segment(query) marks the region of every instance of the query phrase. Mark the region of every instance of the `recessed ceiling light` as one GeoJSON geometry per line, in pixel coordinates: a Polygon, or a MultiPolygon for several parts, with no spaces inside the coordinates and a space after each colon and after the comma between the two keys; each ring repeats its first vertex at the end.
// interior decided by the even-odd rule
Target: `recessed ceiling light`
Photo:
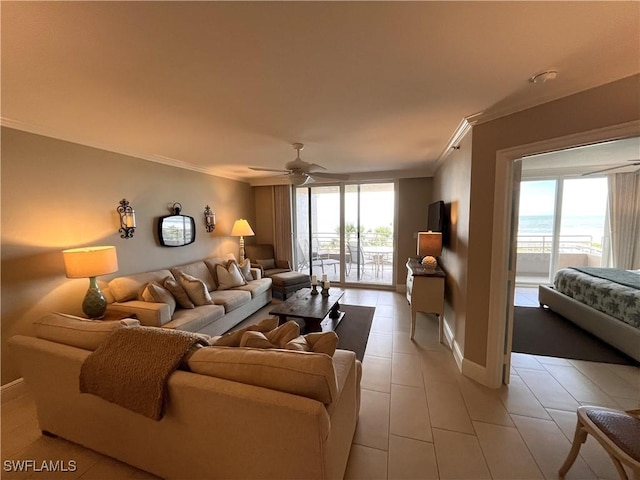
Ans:
{"type": "Polygon", "coordinates": [[[556,70],[550,70],[546,71],[537,73],[529,78],[529,82],[534,83],[544,83],[548,81],[553,80],[557,77],[558,73],[556,70]]]}

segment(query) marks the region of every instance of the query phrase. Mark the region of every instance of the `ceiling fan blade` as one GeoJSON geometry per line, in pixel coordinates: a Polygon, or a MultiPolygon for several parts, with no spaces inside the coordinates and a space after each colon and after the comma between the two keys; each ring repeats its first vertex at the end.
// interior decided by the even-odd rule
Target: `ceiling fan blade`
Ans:
{"type": "Polygon", "coordinates": [[[318,171],[322,171],[326,170],[326,168],[318,164],[312,163],[310,164],[308,164],[306,171],[312,173],[314,173],[318,171]]]}
{"type": "Polygon", "coordinates": [[[319,172],[313,172],[310,174],[314,177],[320,178],[324,178],[340,180],[347,180],[349,179],[349,175],[343,174],[319,172]]]}
{"type": "Polygon", "coordinates": [[[278,169],[263,168],[257,167],[247,167],[250,169],[255,171],[259,171],[278,172],[284,174],[288,174],[289,172],[288,170],[278,169]]]}
{"type": "Polygon", "coordinates": [[[604,172],[618,169],[622,168],[626,168],[633,165],[640,165],[640,162],[636,163],[633,163],[629,165],[626,164],[620,165],[615,166],[590,172],[584,173],[583,172],[582,176],[587,176],[595,174],[604,172]]]}

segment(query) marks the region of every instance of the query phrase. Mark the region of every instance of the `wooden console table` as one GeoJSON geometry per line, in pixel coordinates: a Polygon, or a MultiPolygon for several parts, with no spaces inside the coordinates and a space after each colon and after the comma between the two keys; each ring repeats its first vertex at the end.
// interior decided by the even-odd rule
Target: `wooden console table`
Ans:
{"type": "Polygon", "coordinates": [[[420,263],[417,258],[409,258],[407,265],[407,290],[406,294],[408,302],[411,306],[411,312],[412,318],[410,338],[414,339],[417,312],[432,313],[438,315],[439,327],[439,341],[443,343],[444,337],[443,332],[444,294],[445,273],[438,267],[434,270],[427,269],[420,263]]]}

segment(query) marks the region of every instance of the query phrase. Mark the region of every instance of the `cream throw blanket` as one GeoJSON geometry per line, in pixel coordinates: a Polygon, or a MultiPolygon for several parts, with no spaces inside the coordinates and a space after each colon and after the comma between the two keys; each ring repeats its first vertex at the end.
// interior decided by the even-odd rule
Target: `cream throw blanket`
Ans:
{"type": "Polygon", "coordinates": [[[88,356],[82,366],[79,380],[81,393],[89,393],[156,420],[162,419],[165,386],[169,376],[179,365],[183,358],[195,344],[207,345],[206,341],[199,334],[151,327],[133,327],[115,330],[97,349],[88,356]]]}

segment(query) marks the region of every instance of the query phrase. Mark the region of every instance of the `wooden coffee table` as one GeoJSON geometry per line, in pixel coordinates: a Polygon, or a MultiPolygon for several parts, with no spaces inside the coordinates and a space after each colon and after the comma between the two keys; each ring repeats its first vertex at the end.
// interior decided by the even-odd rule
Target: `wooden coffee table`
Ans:
{"type": "Polygon", "coordinates": [[[329,290],[329,296],[315,295],[311,295],[311,288],[304,288],[299,290],[283,302],[276,305],[269,313],[270,314],[279,316],[279,324],[286,322],[287,317],[299,318],[304,320],[305,324],[304,333],[336,330],[335,329],[338,325],[344,316],[344,312],[339,311],[339,301],[343,296],[345,292],[342,290],[333,288],[329,290]]]}

